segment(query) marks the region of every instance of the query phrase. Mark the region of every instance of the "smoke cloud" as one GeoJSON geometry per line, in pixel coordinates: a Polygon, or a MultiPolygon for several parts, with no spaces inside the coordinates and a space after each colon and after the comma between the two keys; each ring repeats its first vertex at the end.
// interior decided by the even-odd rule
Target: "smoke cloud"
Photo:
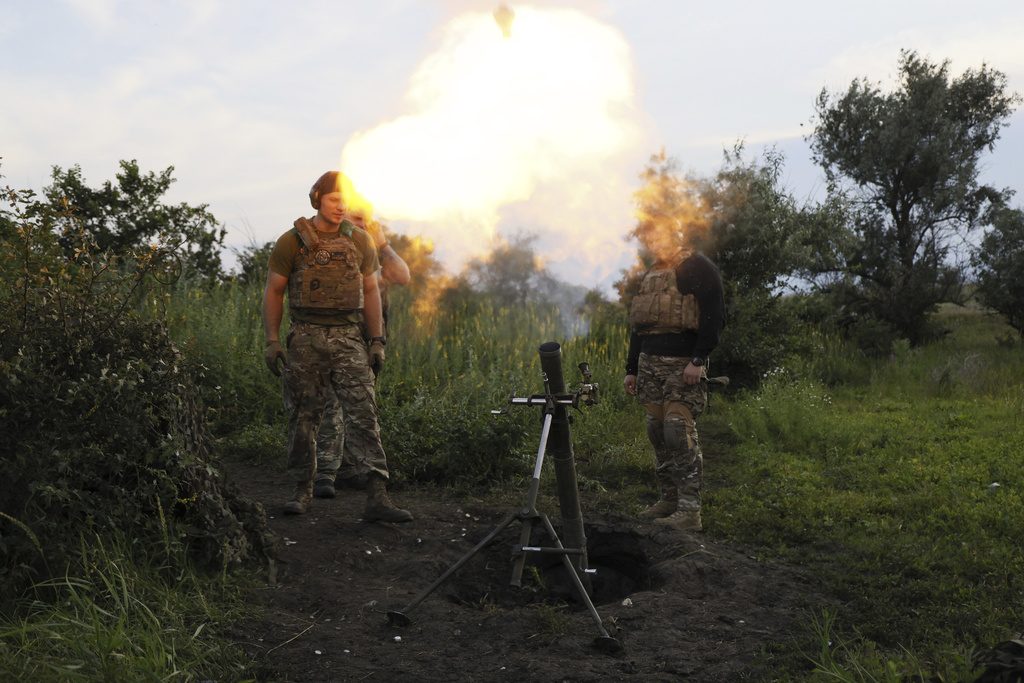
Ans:
{"type": "Polygon", "coordinates": [[[489,251],[495,238],[523,233],[535,234],[547,267],[561,279],[590,286],[607,285],[632,256],[622,239],[632,225],[632,194],[644,154],[641,119],[635,105],[630,48],[618,30],[578,10],[513,6],[515,16],[507,38],[491,12],[466,12],[451,19],[443,29],[437,49],[422,62],[410,79],[405,113],[353,136],[342,150],[341,167],[374,206],[375,214],[399,232],[422,235],[434,241],[438,256],[451,270],[459,270],[469,258],[489,251]]]}

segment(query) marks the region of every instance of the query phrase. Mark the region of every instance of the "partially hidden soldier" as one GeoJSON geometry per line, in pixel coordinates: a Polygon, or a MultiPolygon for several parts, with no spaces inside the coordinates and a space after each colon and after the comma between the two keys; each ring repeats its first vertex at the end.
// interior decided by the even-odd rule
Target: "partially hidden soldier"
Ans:
{"type": "Polygon", "coordinates": [[[682,530],[701,530],[701,495],[703,479],[703,460],[696,424],[707,403],[708,356],[717,347],[724,322],[724,297],[721,276],[716,266],[704,255],[684,247],[678,235],[668,225],[658,225],[641,238],[656,262],[644,275],[639,291],[632,301],[629,313],[631,331],[624,386],[627,393],[637,396],[646,413],[647,435],[654,448],[659,500],[641,513],[641,517],[682,530]]]}
{"type": "Polygon", "coordinates": [[[294,494],[282,510],[287,514],[306,513],[312,498],[317,455],[317,434],[329,396],[334,396],[342,419],[345,438],[353,454],[369,474],[364,521],[406,522],[412,520],[412,514],[393,505],[386,488],[389,474],[385,453],[381,444],[373,377],[385,361],[383,326],[377,276],[379,263],[370,235],[346,219],[343,189],[350,186],[342,174],[332,171],[321,175],[308,194],[316,214],[312,219],[301,217],[278,239],[271,254],[263,307],[266,340],[265,361],[272,372],[279,375],[283,364],[285,406],[289,414],[288,469],[297,485],[294,494]],[[284,295],[287,290],[291,325],[284,349],[279,341],[284,295]],[[369,345],[362,335],[363,323],[370,334],[369,345]]]}
{"type": "MultiPolygon", "coordinates": [[[[335,482],[356,489],[365,488],[369,472],[362,461],[353,454],[350,444],[345,438],[343,415],[332,393],[328,400],[317,438],[317,467],[314,484],[314,496],[322,498],[332,498],[336,496],[335,482]]],[[[407,264],[388,243],[383,225],[372,219],[371,213],[365,202],[359,202],[360,206],[347,208],[347,218],[357,226],[367,231],[374,243],[381,267],[378,276],[378,287],[381,295],[384,337],[389,339],[388,321],[389,307],[388,290],[391,285],[406,286],[410,280],[410,272],[407,264]]]]}

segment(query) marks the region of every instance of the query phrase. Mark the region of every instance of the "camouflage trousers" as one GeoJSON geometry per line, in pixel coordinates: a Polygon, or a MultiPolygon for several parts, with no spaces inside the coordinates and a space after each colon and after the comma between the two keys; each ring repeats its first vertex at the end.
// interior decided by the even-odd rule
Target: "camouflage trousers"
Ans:
{"type": "MultiPolygon", "coordinates": [[[[375,472],[387,478],[388,471],[385,453],[381,444],[372,371],[369,366],[368,351],[357,323],[334,326],[325,326],[299,322],[293,322],[287,341],[288,364],[284,373],[284,400],[289,416],[288,469],[297,481],[312,481],[316,473],[318,435],[322,419],[329,402],[335,402],[334,413],[349,450],[363,472],[375,472]]],[[[327,443],[343,441],[335,435],[323,441],[327,443]]]]}
{"type": "MultiPolygon", "coordinates": [[[[638,401],[645,407],[648,437],[655,450],[656,473],[663,499],[676,498],[680,509],[700,510],[703,474],[703,460],[695,421],[704,411],[707,404],[707,383],[688,385],[683,381],[683,371],[690,361],[689,357],[671,357],[640,353],[636,390],[638,401]]],[[[707,377],[706,365],[702,370],[702,376],[707,377]]]]}
{"type": "Polygon", "coordinates": [[[317,458],[316,481],[334,481],[339,477],[343,479],[359,477],[372,470],[354,456],[348,443],[345,438],[344,413],[333,393],[329,393],[327,401],[317,437],[317,458]]]}

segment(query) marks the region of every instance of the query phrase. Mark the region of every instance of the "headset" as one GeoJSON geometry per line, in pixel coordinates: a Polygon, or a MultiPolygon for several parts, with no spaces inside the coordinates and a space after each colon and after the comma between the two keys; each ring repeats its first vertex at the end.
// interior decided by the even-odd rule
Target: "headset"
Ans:
{"type": "Polygon", "coordinates": [[[328,171],[321,176],[314,184],[311,188],[309,193],[309,197],[311,205],[314,209],[319,209],[319,205],[323,186],[327,184],[325,180],[330,176],[332,180],[330,187],[335,188],[338,184],[338,175],[341,175],[336,171],[328,171]]]}

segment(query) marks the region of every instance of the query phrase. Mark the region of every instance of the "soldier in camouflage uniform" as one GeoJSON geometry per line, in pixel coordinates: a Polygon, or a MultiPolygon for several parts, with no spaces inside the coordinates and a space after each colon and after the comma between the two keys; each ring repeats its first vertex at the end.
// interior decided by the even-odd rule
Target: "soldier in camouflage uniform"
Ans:
{"type": "Polygon", "coordinates": [[[316,466],[316,437],[328,396],[334,394],[343,417],[345,436],[353,453],[369,474],[364,520],[400,522],[412,520],[412,514],[393,505],[385,487],[390,474],[380,439],[373,379],[385,359],[381,305],[377,282],[378,258],[370,237],[345,218],[344,191],[351,187],[340,173],[329,172],[320,177],[310,192],[310,202],[318,212],[312,219],[298,218],[291,229],[279,238],[271,254],[263,307],[266,338],[265,361],[271,371],[278,375],[283,361],[285,405],[289,413],[288,469],[297,483],[294,495],[283,507],[286,514],[306,513],[311,500],[316,466]],[[291,325],[285,351],[279,341],[284,295],[287,290],[291,325]],[[364,323],[370,334],[370,345],[364,340],[361,329],[364,323]]]}
{"type": "Polygon", "coordinates": [[[702,254],[682,248],[678,238],[668,225],[656,226],[644,236],[645,245],[655,258],[655,263],[644,275],[640,289],[630,305],[631,334],[624,384],[626,392],[636,396],[645,409],[648,437],[654,447],[656,471],[660,492],[659,500],[641,513],[641,517],[684,530],[701,530],[701,492],[703,476],[703,460],[695,422],[707,404],[707,357],[717,345],[724,320],[724,303],[721,276],[713,263],[702,254]]]}
{"type": "MultiPolygon", "coordinates": [[[[343,413],[338,408],[338,403],[333,394],[329,395],[317,438],[317,466],[313,492],[315,497],[332,498],[336,495],[335,482],[339,480],[349,487],[359,489],[365,488],[368,472],[365,466],[353,453],[350,443],[346,442],[343,424],[343,413]]],[[[406,286],[410,280],[410,272],[407,264],[395,250],[389,245],[382,225],[368,216],[369,210],[364,208],[348,209],[347,216],[356,226],[365,230],[373,240],[381,266],[378,281],[381,298],[385,337],[387,337],[388,305],[387,289],[391,285],[406,286]]]]}

